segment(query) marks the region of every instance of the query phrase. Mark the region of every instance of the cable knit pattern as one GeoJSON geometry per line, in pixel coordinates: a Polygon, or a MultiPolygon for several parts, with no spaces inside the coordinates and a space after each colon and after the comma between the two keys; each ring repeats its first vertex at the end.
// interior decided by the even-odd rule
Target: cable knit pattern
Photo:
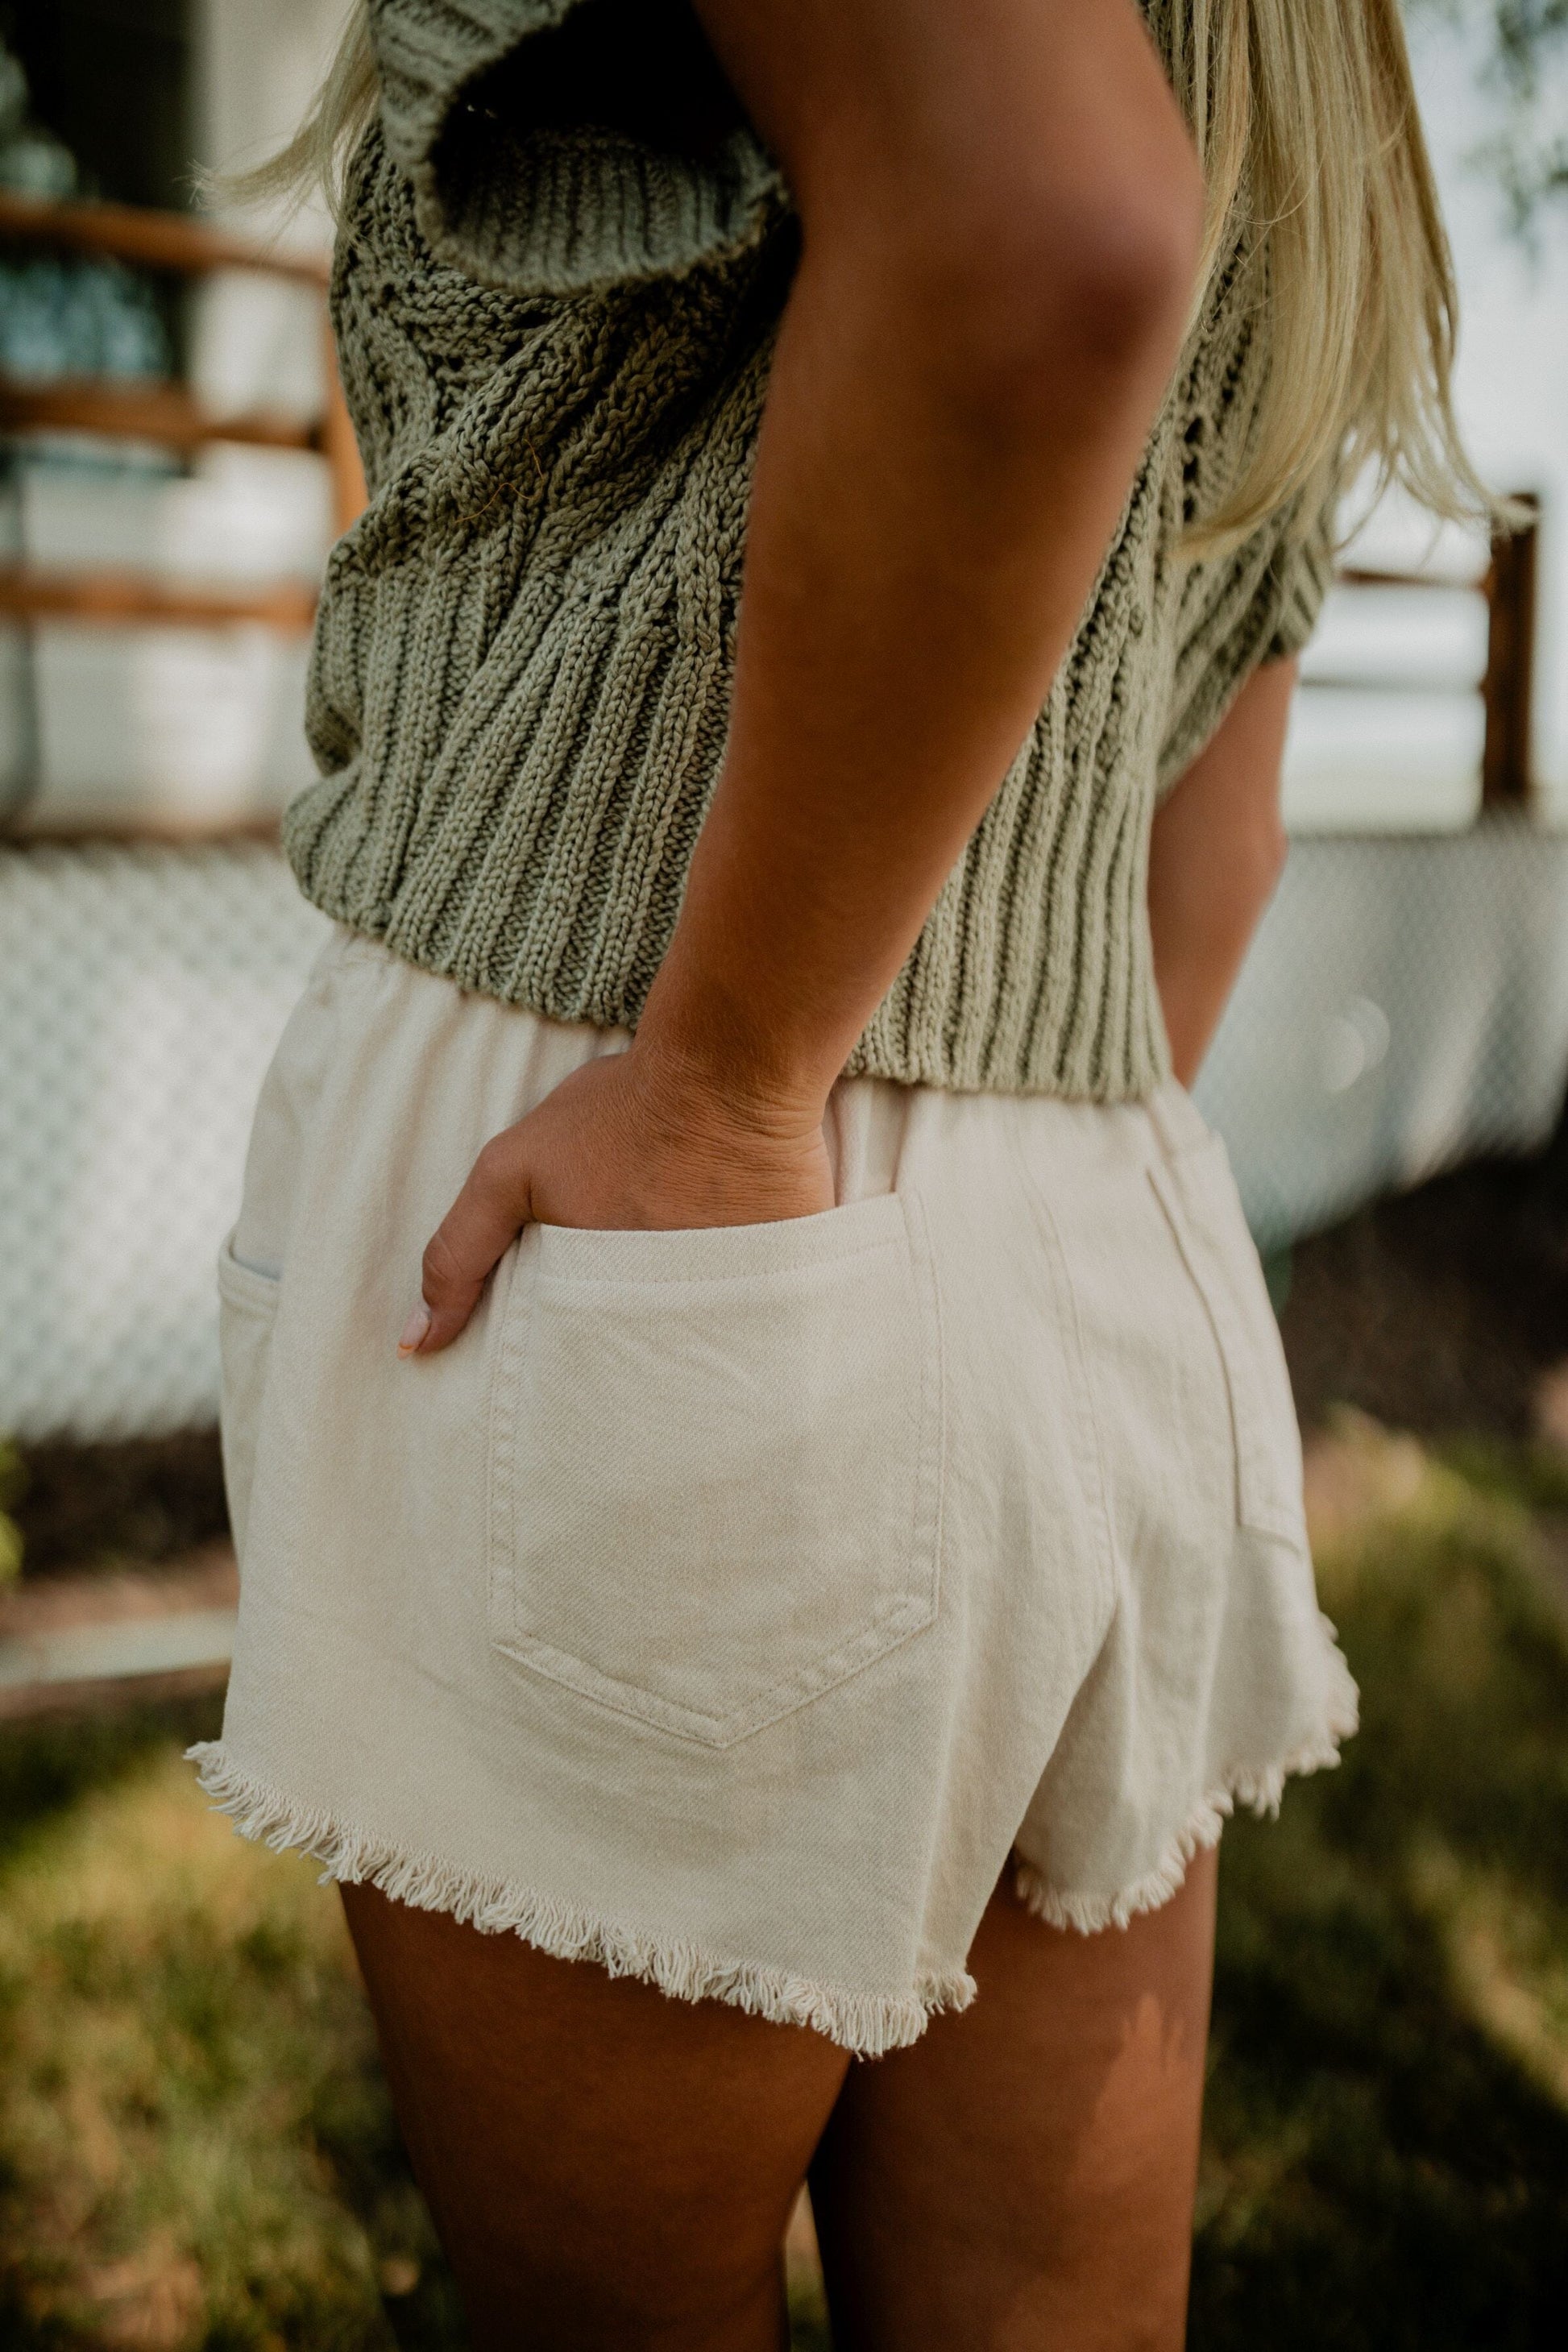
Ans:
{"type": "MultiPolygon", "coordinates": [[[[596,120],[590,73],[576,121],[530,122],[523,64],[560,46],[566,21],[614,23],[605,0],[372,0],[384,102],[354,163],[332,290],[345,388],[364,456],[371,503],[331,556],[312,666],[308,729],[321,776],[287,812],[285,843],[305,892],[329,914],[458,983],[563,1019],[633,1027],[674,928],[689,857],[723,754],[750,476],[774,331],[793,274],[796,230],[778,173],[749,130],[727,124],[684,152],[596,120]]],[[[1258,262],[1237,253],[1185,354],[1072,647],[1043,710],[848,1066],[910,1084],[1114,1099],[1145,1095],[1168,1070],[1143,908],[1149,825],[1158,793],[1202,747],[1252,667],[1306,641],[1327,581],[1327,532],[1284,513],[1221,561],[1183,564],[1173,552],[1184,521],[1214,509],[1246,452],[1268,362],[1258,329],[1258,262]]],[[[645,17],[690,37],[678,0],[637,0],[645,17]]]]}

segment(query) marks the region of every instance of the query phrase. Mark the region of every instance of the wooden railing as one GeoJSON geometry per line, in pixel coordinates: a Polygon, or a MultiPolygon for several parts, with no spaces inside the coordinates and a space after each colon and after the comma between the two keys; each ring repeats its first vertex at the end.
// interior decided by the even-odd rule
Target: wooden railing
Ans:
{"type": "Polygon", "coordinates": [[[221,416],[203,408],[187,387],[179,383],[60,379],[38,385],[0,381],[0,432],[77,431],[154,443],[187,452],[210,442],[222,441],[269,447],[324,450],[324,423],[262,410],[221,416]]]}
{"type": "MultiPolygon", "coordinates": [[[[23,383],[0,377],[0,434],[48,430],[120,436],[189,453],[213,442],[318,451],[331,466],[335,525],[344,530],[363,508],[365,485],[339,383],[325,306],[327,263],[237,237],[184,215],[102,204],[44,203],[0,191],[0,242],[116,258],[132,265],[192,278],[228,269],[253,270],[305,284],[320,297],[324,400],[317,416],[302,419],[265,410],[223,415],[205,407],[184,383],[80,380],[23,383]]],[[[310,628],[316,599],[302,583],[191,587],[153,574],[96,567],[62,571],[0,560],[0,616],[23,623],[62,618],[101,624],[264,625],[289,633],[310,628]]],[[[1489,616],[1481,801],[1484,809],[1523,807],[1531,798],[1531,700],[1538,544],[1534,520],[1520,531],[1496,539],[1479,591],[1486,598],[1489,616]]],[[[1338,575],[1344,585],[1451,588],[1457,583],[1436,575],[1351,567],[1338,575]]],[[[1398,684],[1358,677],[1355,685],[1398,684]]]]}
{"type": "MultiPolygon", "coordinates": [[[[1493,537],[1488,566],[1479,580],[1458,581],[1437,572],[1344,566],[1336,578],[1345,587],[1454,591],[1457,586],[1484,596],[1488,614],[1486,667],[1478,688],[1486,713],[1481,782],[1481,810],[1527,809],[1533,794],[1532,753],[1533,663],[1539,552],[1539,503],[1533,493],[1518,493],[1513,500],[1528,518],[1519,530],[1493,537]]],[[[1407,681],[1361,676],[1351,681],[1318,674],[1316,684],[1377,688],[1401,687],[1407,681]]]]}
{"type": "Polygon", "coordinates": [[[292,635],[310,629],[317,602],[315,592],[303,583],[288,581],[215,591],[153,574],[104,569],[58,571],[29,564],[0,564],[0,616],[25,622],[37,618],[64,619],[98,625],[124,623],[200,625],[220,623],[255,622],[292,635]]]}
{"type": "MultiPolygon", "coordinates": [[[[259,409],[228,415],[205,406],[185,382],[96,378],[24,381],[0,376],[0,434],[81,433],[160,446],[186,455],[216,443],[317,451],[330,466],[334,526],[344,530],[363,507],[365,491],[357,449],[341,392],[325,304],[329,268],[324,259],[279,250],[216,229],[186,216],[107,204],[44,202],[0,191],[0,245],[98,257],[190,278],[236,269],[258,272],[310,287],[319,301],[323,398],[314,417],[259,409]]],[[[0,616],[23,625],[63,618],[102,625],[263,625],[292,635],[310,630],[314,614],[315,593],[303,583],[185,584],[154,572],[101,567],[44,568],[23,558],[0,561],[0,616]]]]}
{"type": "Polygon", "coordinates": [[[325,293],[329,265],[318,257],[288,252],[223,232],[188,215],[105,203],[56,202],[0,191],[0,236],[8,242],[47,246],[181,275],[198,275],[223,268],[252,269],[307,284],[325,293]]]}

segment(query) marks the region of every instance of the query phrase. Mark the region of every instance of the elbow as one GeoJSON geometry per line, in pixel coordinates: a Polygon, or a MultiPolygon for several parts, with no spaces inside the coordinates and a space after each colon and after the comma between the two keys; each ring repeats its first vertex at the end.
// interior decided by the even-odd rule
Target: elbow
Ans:
{"type": "Polygon", "coordinates": [[[1013,318],[1022,371],[1071,372],[1087,389],[1113,390],[1120,382],[1157,374],[1162,383],[1175,360],[1191,304],[1202,236],[1202,194],[1194,162],[1188,174],[1179,155],[1163,173],[1107,173],[1099,184],[1047,191],[1019,221],[1011,238],[990,238],[992,314],[1003,310],[1013,318]]]}
{"type": "Polygon", "coordinates": [[[1190,310],[1202,240],[1202,193],[1194,162],[1190,177],[1181,172],[1121,186],[1088,214],[1077,207],[1050,224],[1048,250],[1039,273],[1058,343],[1065,341],[1081,364],[1109,373],[1142,372],[1152,357],[1164,372],[1173,363],[1190,310]]]}
{"type": "Polygon", "coordinates": [[[1043,379],[1075,381],[1097,394],[1124,379],[1169,374],[1187,323],[1204,235],[1204,181],[1187,133],[1162,123],[1140,148],[1100,143],[1092,157],[1058,161],[1047,151],[1024,151],[973,174],[936,174],[904,217],[917,224],[904,257],[927,292],[933,323],[941,317],[949,350],[965,360],[975,380],[1004,396],[1011,384],[1027,398],[1043,379]]]}
{"type": "Polygon", "coordinates": [[[868,75],[867,88],[803,131],[786,162],[804,231],[803,275],[827,287],[838,314],[877,333],[886,324],[923,374],[945,373],[956,398],[1037,415],[1041,398],[1064,417],[1075,396],[1085,414],[1127,382],[1157,398],[1175,361],[1191,309],[1203,241],[1205,189],[1194,145],[1154,52],[1130,11],[1040,11],[1014,0],[945,45],[945,71],[935,70],[923,40],[868,75]]]}
{"type": "Polygon", "coordinates": [[[1194,161],[1189,176],[1178,163],[1168,173],[1104,178],[1100,186],[1015,190],[1002,202],[992,189],[984,200],[903,215],[896,253],[882,255],[883,267],[902,292],[907,322],[932,373],[944,378],[952,402],[987,437],[1038,432],[1044,415],[1110,418],[1132,396],[1152,414],[1178,354],[1192,300],[1202,235],[1202,191],[1194,161]]]}

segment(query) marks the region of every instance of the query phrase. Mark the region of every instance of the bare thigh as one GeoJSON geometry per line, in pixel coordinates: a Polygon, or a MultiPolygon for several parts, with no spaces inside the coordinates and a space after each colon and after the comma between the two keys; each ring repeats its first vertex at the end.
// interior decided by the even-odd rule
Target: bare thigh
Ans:
{"type": "Polygon", "coordinates": [[[588,1964],[565,1962],[356,1887],[342,1889],[405,2136],[462,2290],[478,2347],[576,2352],[773,2352],[784,2340],[779,2249],[791,2204],[808,2163],[839,2352],[1178,2352],[1183,2337],[1212,1959],[1215,1857],[1204,1854],[1172,1903],[1121,1930],[1087,1938],[1043,1927],[1002,1887],[989,1905],[970,1958],[980,1997],[963,2016],[938,2018],[913,2048],[850,2069],[843,2053],[808,2031],[770,2025],[715,2001],[689,2005],[588,1964]]]}
{"type": "Polygon", "coordinates": [[[368,1887],[343,1887],[344,1906],[374,2012],[400,2124],[462,2292],[476,2347],[500,2352],[776,2352],[785,2340],[781,2248],[791,2205],[847,2069],[845,2053],[807,2030],[773,2025],[717,2002],[685,2003],[590,1964],[551,1959],[510,1935],[485,1936],[445,1915],[400,1906],[368,1887]]]}
{"type": "Polygon", "coordinates": [[[810,2177],[838,2352],[1179,2352],[1184,2334],[1212,1968],[1215,1855],[1201,1854],[1176,1898],[1127,1927],[1087,1937],[1043,1927],[1003,1887],[991,1901],[970,1958],[979,1997],[968,2012],[936,2020],[917,2045],[850,2072],[810,2177]]]}

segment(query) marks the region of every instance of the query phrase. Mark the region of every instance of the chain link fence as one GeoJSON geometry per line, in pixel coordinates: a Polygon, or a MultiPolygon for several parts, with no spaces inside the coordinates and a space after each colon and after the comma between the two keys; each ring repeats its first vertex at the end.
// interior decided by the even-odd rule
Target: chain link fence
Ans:
{"type": "MultiPolygon", "coordinates": [[[[325,930],[274,850],[236,843],[202,846],[14,846],[0,854],[0,1428],[24,1439],[147,1436],[212,1422],[217,1406],[214,1258],[237,1207],[249,1114],[268,1056],[325,930]]],[[[1568,840],[1520,821],[1493,820],[1452,838],[1313,838],[1298,841],[1197,1090],[1204,1110],[1226,1138],[1259,1245],[1272,1250],[1384,1191],[1479,1150],[1529,1150],[1552,1129],[1568,1058],[1568,840]]]]}
{"type": "Polygon", "coordinates": [[[145,1436],[212,1422],[216,1405],[215,1255],[236,1209],[249,1119],[262,1073],[326,925],[304,902],[276,852],[241,842],[210,846],[101,845],[0,850],[0,1428],[21,1439],[145,1436]]]}
{"type": "Polygon", "coordinates": [[[1548,1138],[1560,1113],[1568,1059],[1568,837],[1520,817],[1493,816],[1453,836],[1323,836],[1298,839],[1195,1089],[1201,1108],[1226,1138],[1254,1234],[1266,1254],[1334,1221],[1378,1192],[1410,1185],[1468,1156],[1532,1150],[1548,1138]]]}

